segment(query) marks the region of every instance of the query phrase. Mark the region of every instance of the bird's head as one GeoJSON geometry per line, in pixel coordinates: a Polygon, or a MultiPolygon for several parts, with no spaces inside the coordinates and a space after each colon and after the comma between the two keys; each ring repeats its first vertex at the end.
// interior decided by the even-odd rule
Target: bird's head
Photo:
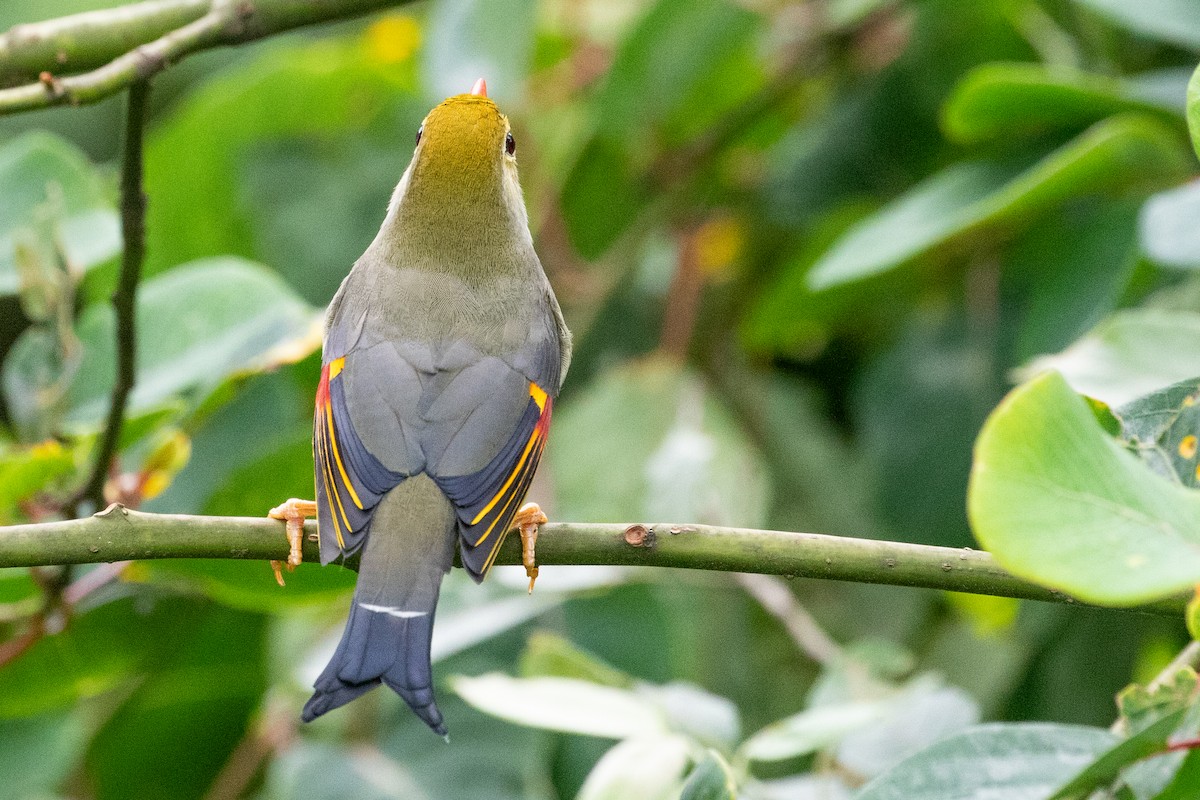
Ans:
{"type": "Polygon", "coordinates": [[[485,81],[481,78],[470,93],[450,97],[430,111],[417,131],[415,152],[407,173],[408,195],[413,201],[462,204],[510,203],[515,199],[523,208],[516,168],[516,144],[507,119],[488,96],[485,81]]]}

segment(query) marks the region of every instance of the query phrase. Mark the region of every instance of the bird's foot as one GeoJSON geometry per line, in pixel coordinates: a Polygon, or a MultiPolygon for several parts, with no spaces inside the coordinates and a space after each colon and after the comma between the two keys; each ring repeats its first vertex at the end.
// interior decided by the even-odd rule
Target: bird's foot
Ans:
{"type": "Polygon", "coordinates": [[[532,593],[538,574],[535,557],[535,547],[539,526],[548,522],[548,518],[536,503],[531,502],[524,505],[518,510],[514,518],[514,525],[520,533],[522,545],[522,562],[530,579],[528,592],[532,593]]]}
{"type": "Polygon", "coordinates": [[[302,543],[303,531],[306,518],[317,515],[317,507],[315,501],[303,500],[293,498],[269,511],[268,517],[286,521],[286,534],[289,545],[289,555],[286,562],[272,560],[270,564],[279,586],[285,585],[282,573],[284,565],[290,573],[302,562],[302,543]]]}

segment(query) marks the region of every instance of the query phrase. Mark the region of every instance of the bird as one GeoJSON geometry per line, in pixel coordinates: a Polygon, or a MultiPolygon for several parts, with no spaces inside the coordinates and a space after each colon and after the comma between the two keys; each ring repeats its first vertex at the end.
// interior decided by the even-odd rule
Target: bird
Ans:
{"type": "Polygon", "coordinates": [[[317,516],[321,564],[362,553],[357,582],[342,638],[300,715],[309,722],[385,683],[434,731],[446,737],[446,724],[434,697],[430,648],[438,591],[458,552],[462,566],[477,583],[485,578],[509,529],[519,528],[531,592],[537,573],[534,551],[537,529],[547,518],[535,504],[522,504],[546,444],[554,404],[571,360],[571,334],[535,250],[517,170],[516,145],[508,120],[489,96],[482,77],[469,93],[449,97],[431,110],[417,130],[414,154],[393,193],[380,230],[342,282],[327,311],[314,418],[315,502],[292,498],[269,513],[287,522],[290,568],[299,562],[304,516],[317,516]]]}

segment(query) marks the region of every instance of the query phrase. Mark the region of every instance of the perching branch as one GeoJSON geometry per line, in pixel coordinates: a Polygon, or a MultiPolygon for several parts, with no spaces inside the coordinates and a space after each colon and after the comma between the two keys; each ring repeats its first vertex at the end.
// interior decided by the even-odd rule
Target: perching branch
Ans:
{"type": "MultiPolygon", "coordinates": [[[[576,564],[672,567],[767,574],[938,589],[1053,602],[1078,603],[1066,595],[1021,580],[998,566],[990,554],[980,551],[802,533],[705,526],[658,524],[553,523],[542,526],[537,559],[544,566],[576,564]]],[[[89,518],[0,528],[0,567],[109,562],[129,559],[190,558],[286,559],[288,550],[283,523],[264,518],[163,515],[131,511],[116,504],[89,518]]],[[[1179,616],[1187,598],[1178,598],[1137,606],[1128,610],[1179,616]]],[[[521,564],[519,537],[510,536],[501,549],[497,564],[521,564]]],[[[318,561],[317,523],[308,521],[303,544],[305,561],[318,561]]]]}
{"type": "Polygon", "coordinates": [[[145,254],[145,222],[146,198],[143,189],[143,133],[149,89],[149,82],[143,80],[133,83],[129,89],[120,190],[123,249],[118,285],[112,300],[116,317],[116,373],[107,422],[97,447],[90,479],[80,492],[81,499],[90,500],[97,509],[105,506],[104,487],[119,440],[128,399],[136,379],[136,294],[145,254]]]}
{"type": "Polygon", "coordinates": [[[0,36],[0,79],[24,78],[31,82],[0,91],[0,115],[63,104],[85,104],[99,101],[139,81],[145,80],[187,55],[215,47],[242,43],[307,25],[358,16],[386,7],[402,4],[408,0],[173,0],[156,0],[114,9],[74,15],[44,22],[19,25],[0,36]],[[84,67],[92,71],[59,77],[84,67]]]}

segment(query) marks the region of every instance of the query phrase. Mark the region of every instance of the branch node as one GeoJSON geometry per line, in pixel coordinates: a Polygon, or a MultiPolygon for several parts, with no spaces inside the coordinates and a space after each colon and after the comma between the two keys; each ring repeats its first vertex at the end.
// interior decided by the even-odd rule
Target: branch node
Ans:
{"type": "Polygon", "coordinates": [[[115,502],[110,504],[103,510],[95,513],[93,516],[99,518],[107,518],[118,512],[123,516],[128,516],[129,511],[127,507],[120,503],[115,502]]]}
{"type": "Polygon", "coordinates": [[[42,71],[39,75],[39,81],[45,88],[48,94],[55,99],[60,99],[67,93],[61,81],[48,71],[42,71]]]}
{"type": "Polygon", "coordinates": [[[642,524],[635,524],[627,527],[623,533],[624,541],[631,546],[651,548],[654,544],[654,532],[642,524]]]}

